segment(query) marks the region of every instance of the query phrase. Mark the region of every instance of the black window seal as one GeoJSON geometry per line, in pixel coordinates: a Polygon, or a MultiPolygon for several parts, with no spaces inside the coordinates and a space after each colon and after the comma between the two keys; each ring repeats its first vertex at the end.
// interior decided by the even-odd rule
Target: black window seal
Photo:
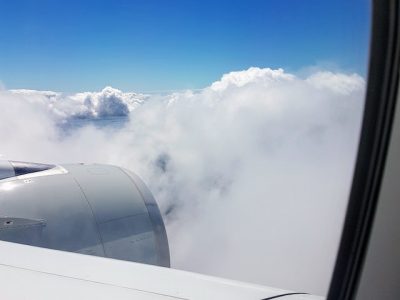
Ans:
{"type": "Polygon", "coordinates": [[[399,2],[395,0],[380,1],[374,0],[372,4],[372,30],[370,46],[370,55],[367,88],[361,134],[351,190],[340,244],[336,262],[328,294],[327,300],[349,300],[355,297],[367,248],[376,207],[389,143],[397,96],[399,76],[399,2]]]}

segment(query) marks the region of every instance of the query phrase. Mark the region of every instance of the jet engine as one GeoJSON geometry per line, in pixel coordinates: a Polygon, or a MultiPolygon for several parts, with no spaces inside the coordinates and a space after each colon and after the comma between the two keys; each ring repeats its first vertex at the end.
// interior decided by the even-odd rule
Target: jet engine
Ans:
{"type": "Polygon", "coordinates": [[[60,250],[112,258],[169,267],[170,263],[169,247],[165,227],[157,203],[149,190],[138,176],[127,170],[116,166],[96,164],[76,164],[54,165],[7,161],[0,161],[0,240],[60,250]]]}

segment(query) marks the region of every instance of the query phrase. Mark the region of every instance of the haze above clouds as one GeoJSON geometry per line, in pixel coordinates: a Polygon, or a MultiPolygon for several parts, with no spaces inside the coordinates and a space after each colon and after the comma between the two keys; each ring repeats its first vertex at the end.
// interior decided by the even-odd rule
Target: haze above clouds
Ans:
{"type": "Polygon", "coordinates": [[[142,177],[156,197],[164,216],[170,243],[172,267],[283,288],[320,294],[326,293],[335,258],[349,190],[358,141],[365,83],[360,75],[319,71],[302,78],[281,69],[251,68],[243,71],[229,73],[199,92],[190,90],[163,95],[147,95],[123,92],[108,86],[100,92],[88,92],[70,95],[48,91],[16,90],[0,90],[0,116],[2,123],[0,130],[0,152],[7,159],[40,162],[92,162],[116,164],[132,170],[142,177]],[[74,121],[78,118],[92,120],[116,116],[130,117],[122,128],[98,128],[90,122],[65,135],[59,125],[74,121]]]}

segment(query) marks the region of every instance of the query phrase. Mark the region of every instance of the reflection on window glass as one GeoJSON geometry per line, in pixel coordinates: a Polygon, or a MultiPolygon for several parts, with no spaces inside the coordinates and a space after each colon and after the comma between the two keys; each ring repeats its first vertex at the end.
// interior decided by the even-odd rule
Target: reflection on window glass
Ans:
{"type": "Polygon", "coordinates": [[[6,12],[0,19],[0,152],[4,159],[52,164],[67,162],[107,163],[124,167],[137,173],[149,187],[159,205],[167,230],[172,267],[291,290],[305,291],[321,295],[326,294],[336,254],[349,192],[359,135],[366,82],[369,34],[369,4],[365,1],[274,1],[265,1],[0,1],[0,10],[6,12]]]}

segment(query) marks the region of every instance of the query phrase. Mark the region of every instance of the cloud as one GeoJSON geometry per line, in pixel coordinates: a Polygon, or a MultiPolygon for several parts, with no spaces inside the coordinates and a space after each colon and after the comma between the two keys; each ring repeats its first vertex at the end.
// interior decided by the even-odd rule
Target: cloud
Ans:
{"type": "Polygon", "coordinates": [[[98,118],[121,116],[126,116],[134,109],[143,102],[146,96],[134,93],[124,93],[117,89],[110,87],[106,87],[100,92],[88,92],[76,94],[69,98],[78,103],[83,107],[84,110],[74,116],[98,118]]]}
{"type": "Polygon", "coordinates": [[[215,82],[211,85],[211,89],[215,90],[215,91],[227,89],[228,87],[233,85],[239,87],[243,86],[250,83],[260,83],[264,85],[269,83],[273,84],[279,81],[289,81],[295,78],[292,74],[285,73],[283,69],[278,69],[274,70],[269,68],[250,67],[248,70],[231,72],[222,76],[221,80],[215,82]]]}
{"type": "Polygon", "coordinates": [[[364,79],[359,75],[354,73],[350,75],[334,73],[330,72],[317,72],[309,77],[306,82],[308,82],[317,88],[322,89],[330,89],[337,93],[345,95],[363,88],[365,84],[364,79]]]}
{"type": "Polygon", "coordinates": [[[246,70],[227,74],[201,91],[186,91],[163,95],[145,96],[106,88],[98,93],[82,93],[70,96],[32,93],[0,92],[0,117],[4,125],[0,130],[0,152],[8,158],[41,162],[88,162],[111,163],[126,167],[138,173],[150,187],[160,205],[167,226],[173,267],[272,286],[321,294],[326,293],[335,259],[349,191],[358,140],[365,85],[364,79],[356,74],[318,72],[304,78],[279,70],[251,68],[246,70]],[[107,116],[126,115],[129,110],[129,120],[122,127],[96,128],[90,120],[107,116]],[[89,120],[68,135],[63,135],[57,123],[78,117],[89,120]]]}
{"type": "Polygon", "coordinates": [[[117,117],[126,116],[146,99],[146,95],[134,93],[124,93],[117,89],[110,87],[105,87],[101,92],[85,92],[72,95],[63,95],[65,94],[49,91],[41,91],[21,89],[8,91],[21,96],[29,102],[39,105],[45,106],[51,114],[63,119],[76,118],[88,118],[92,119],[110,117],[117,117]]]}

